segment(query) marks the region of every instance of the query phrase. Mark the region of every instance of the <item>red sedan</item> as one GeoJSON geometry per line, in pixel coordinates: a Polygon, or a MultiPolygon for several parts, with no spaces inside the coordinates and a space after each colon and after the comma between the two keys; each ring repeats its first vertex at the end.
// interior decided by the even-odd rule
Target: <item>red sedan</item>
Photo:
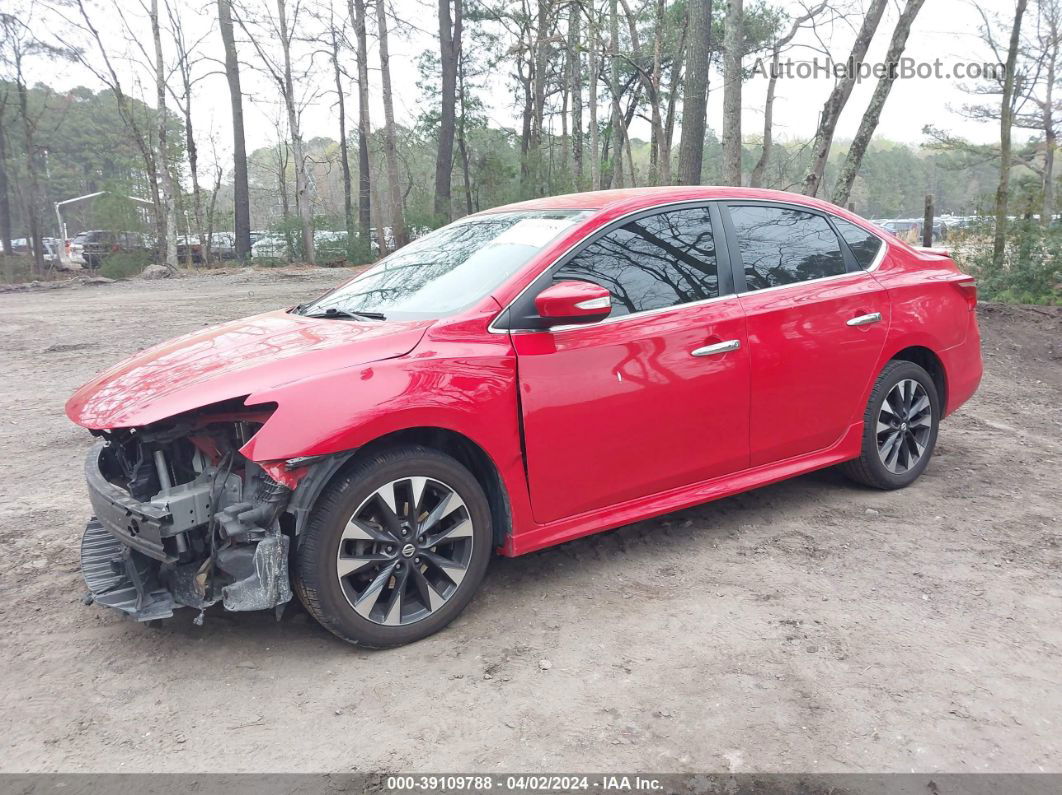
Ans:
{"type": "Polygon", "coordinates": [[[384,648],[417,640],[447,625],[472,598],[494,552],[510,557],[836,464],[858,482],[884,490],[908,486],[927,468],[941,420],[973,395],[982,372],[974,283],[942,252],[916,249],[838,207],[800,195],[752,189],[692,187],[595,192],[534,200],[466,217],[410,244],[328,294],[295,307],[221,325],[152,348],[102,374],[69,399],[67,416],[100,437],[86,464],[93,512],[82,546],[83,572],[95,600],[145,621],[169,616],[176,607],[281,610],[294,591],[322,625],[348,642],[384,648]]]}

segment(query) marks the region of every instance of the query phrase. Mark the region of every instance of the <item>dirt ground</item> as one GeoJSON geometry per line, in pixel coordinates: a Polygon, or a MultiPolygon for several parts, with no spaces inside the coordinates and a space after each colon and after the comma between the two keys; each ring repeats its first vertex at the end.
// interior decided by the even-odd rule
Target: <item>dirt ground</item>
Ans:
{"type": "Polygon", "coordinates": [[[716,771],[1062,771],[1062,440],[1062,311],[1039,308],[982,306],[987,375],[977,396],[942,426],[936,457],[924,477],[903,493],[859,489],[830,470],[516,559],[496,559],[478,597],[448,631],[391,653],[352,650],[319,628],[298,608],[278,623],[268,615],[209,612],[201,629],[186,609],[155,631],[97,607],[83,607],[77,550],[88,511],[82,469],[90,435],[66,421],[62,406],[71,392],[99,370],[140,348],[199,326],[305,300],[348,274],[325,270],[212,275],[0,295],[0,551],[0,771],[19,771],[716,771]]]}

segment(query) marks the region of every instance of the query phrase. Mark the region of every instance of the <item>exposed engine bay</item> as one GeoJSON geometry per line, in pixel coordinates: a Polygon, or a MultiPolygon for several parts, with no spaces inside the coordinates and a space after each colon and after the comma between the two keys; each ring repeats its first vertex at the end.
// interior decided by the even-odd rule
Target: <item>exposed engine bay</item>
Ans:
{"type": "Polygon", "coordinates": [[[229,611],[276,609],[278,615],[292,595],[288,569],[289,550],[294,532],[293,516],[285,515],[293,490],[239,452],[271,413],[268,409],[251,411],[238,404],[158,423],[150,427],[94,432],[103,439],[94,446],[86,463],[86,478],[95,515],[89,522],[82,543],[82,568],[92,601],[121,610],[142,622],[168,617],[181,605],[201,610],[220,602],[229,611]]]}

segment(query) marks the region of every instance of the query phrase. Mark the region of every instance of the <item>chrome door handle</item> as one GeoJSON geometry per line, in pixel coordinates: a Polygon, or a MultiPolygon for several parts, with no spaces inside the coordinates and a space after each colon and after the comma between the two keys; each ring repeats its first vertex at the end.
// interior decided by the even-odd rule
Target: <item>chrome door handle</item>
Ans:
{"type": "Polygon", "coordinates": [[[877,312],[855,317],[847,321],[847,326],[860,326],[867,325],[881,321],[882,319],[881,313],[877,312]]]}
{"type": "Polygon", "coordinates": [[[701,347],[691,351],[691,355],[697,357],[701,357],[724,353],[738,350],[741,346],[740,340],[734,339],[701,347]]]}

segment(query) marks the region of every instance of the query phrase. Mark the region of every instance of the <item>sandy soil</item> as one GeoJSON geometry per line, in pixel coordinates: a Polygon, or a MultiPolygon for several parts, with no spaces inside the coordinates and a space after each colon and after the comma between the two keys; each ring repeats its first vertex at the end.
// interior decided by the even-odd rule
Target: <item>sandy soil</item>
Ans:
{"type": "Polygon", "coordinates": [[[290,610],[279,625],[269,615],[209,613],[201,629],[187,610],[155,631],[81,602],[78,545],[88,510],[81,466],[91,438],[63,417],[66,396],[97,371],[144,346],[199,326],[302,300],[346,276],[341,270],[230,274],[0,295],[0,461],[0,550],[0,769],[7,771],[629,770],[672,771],[1062,771],[1062,554],[1062,399],[1062,311],[982,306],[987,372],[978,396],[942,426],[936,457],[923,479],[903,493],[870,492],[823,472],[518,559],[496,561],[478,598],[450,629],[414,646],[383,654],[351,650],[320,629],[300,610],[290,610]]]}

